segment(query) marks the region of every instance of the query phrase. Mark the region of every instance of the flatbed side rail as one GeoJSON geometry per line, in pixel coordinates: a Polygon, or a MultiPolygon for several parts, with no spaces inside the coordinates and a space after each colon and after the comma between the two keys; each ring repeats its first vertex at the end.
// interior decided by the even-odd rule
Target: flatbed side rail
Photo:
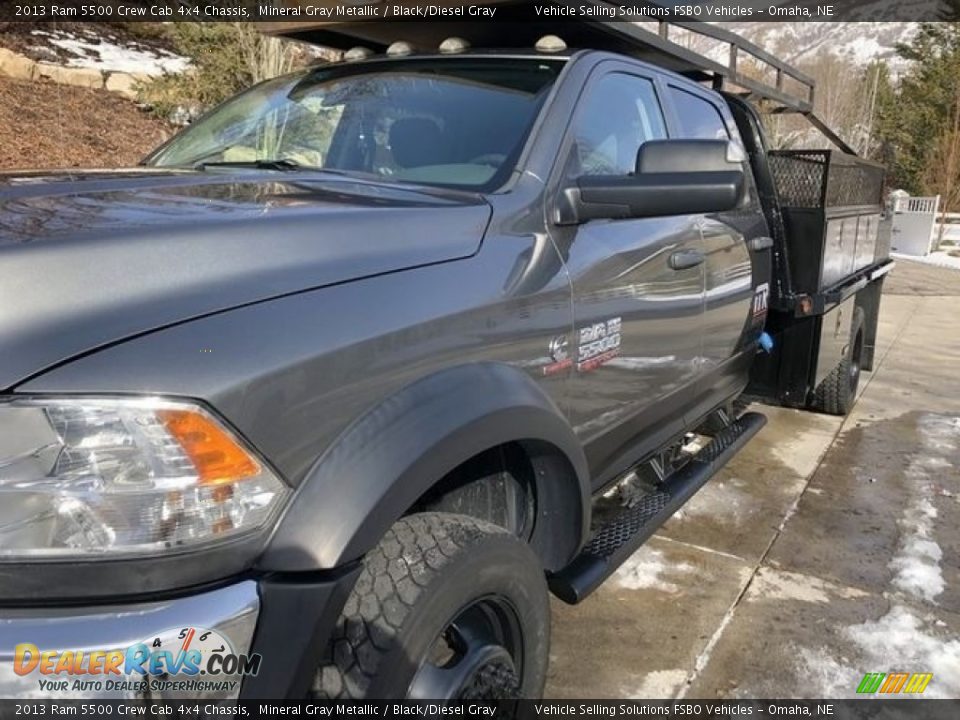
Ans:
{"type": "Polygon", "coordinates": [[[817,315],[823,315],[844,302],[872,282],[882,277],[894,269],[896,263],[887,257],[867,267],[856,271],[835,285],[819,293],[796,299],[793,308],[794,316],[798,318],[817,315]],[[800,299],[808,300],[810,304],[805,307],[801,304],[800,299]]]}

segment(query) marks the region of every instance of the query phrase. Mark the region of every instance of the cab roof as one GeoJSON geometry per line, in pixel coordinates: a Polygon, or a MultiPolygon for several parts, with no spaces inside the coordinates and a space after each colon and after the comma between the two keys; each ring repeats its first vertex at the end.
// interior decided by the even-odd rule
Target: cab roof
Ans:
{"type": "MultiPolygon", "coordinates": [[[[686,22],[657,20],[638,22],[602,19],[564,19],[537,13],[535,8],[553,4],[561,9],[570,5],[562,0],[446,0],[444,7],[488,6],[497,8],[494,21],[466,16],[448,19],[397,19],[343,18],[336,20],[305,20],[257,23],[261,32],[342,50],[362,45],[380,54],[394,41],[406,41],[423,54],[436,50],[444,38],[463,38],[472,47],[501,48],[502,53],[532,53],[537,40],[546,35],[557,35],[571,48],[604,50],[636,58],[700,81],[712,82],[713,88],[731,90],[752,99],[768,100],[774,112],[812,113],[815,80],[735,33],[705,22],[686,22]],[[749,74],[740,70],[750,64],[749,74]]],[[[618,4],[597,0],[578,0],[578,5],[614,10],[618,4]]],[[[343,5],[337,0],[308,0],[303,6],[343,5]]],[[[412,0],[390,0],[393,5],[416,6],[422,4],[412,0]]],[[[286,0],[286,6],[298,7],[302,0],[286,0]]]]}

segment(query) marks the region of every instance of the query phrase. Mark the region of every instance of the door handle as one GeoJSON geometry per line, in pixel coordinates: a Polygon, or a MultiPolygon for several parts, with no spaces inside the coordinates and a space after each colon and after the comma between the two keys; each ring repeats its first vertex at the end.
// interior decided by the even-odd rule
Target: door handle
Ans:
{"type": "Polygon", "coordinates": [[[669,267],[678,271],[695,267],[703,263],[705,259],[704,254],[698,251],[690,250],[683,250],[672,253],[669,258],[669,267]]]}

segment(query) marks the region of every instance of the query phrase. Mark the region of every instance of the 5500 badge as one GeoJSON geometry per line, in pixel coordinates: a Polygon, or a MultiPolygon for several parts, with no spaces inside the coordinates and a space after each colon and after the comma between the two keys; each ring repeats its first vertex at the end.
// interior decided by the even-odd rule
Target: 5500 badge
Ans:
{"type": "Polygon", "coordinates": [[[22,643],[15,646],[14,663],[15,674],[23,676],[35,672],[48,679],[41,681],[41,689],[67,690],[67,680],[54,681],[51,676],[92,676],[177,677],[255,675],[259,672],[261,660],[260,654],[237,654],[228,639],[216,631],[197,627],[187,627],[164,632],[147,642],[136,643],[121,649],[66,650],[42,650],[34,643],[22,643]]]}

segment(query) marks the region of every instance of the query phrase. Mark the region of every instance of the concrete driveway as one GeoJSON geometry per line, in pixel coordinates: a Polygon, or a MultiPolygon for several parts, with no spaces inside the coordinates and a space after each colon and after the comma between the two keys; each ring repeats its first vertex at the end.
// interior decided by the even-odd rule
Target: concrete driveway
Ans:
{"type": "Polygon", "coordinates": [[[770,418],[766,428],[674,518],[591,598],[574,608],[555,601],[548,698],[836,698],[852,696],[865,672],[931,672],[934,676],[924,696],[960,698],[960,381],[960,272],[900,262],[888,282],[882,306],[876,366],[861,379],[861,397],[847,419],[770,407],[757,407],[770,418]],[[943,294],[916,294],[934,287],[943,294]]]}

